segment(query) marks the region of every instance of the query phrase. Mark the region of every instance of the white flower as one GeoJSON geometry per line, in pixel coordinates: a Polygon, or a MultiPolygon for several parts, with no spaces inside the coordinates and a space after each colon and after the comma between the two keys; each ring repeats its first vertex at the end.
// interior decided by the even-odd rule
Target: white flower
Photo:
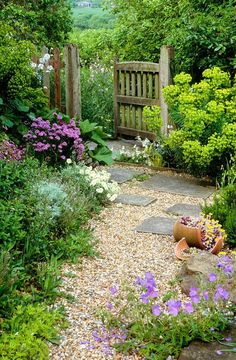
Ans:
{"type": "Polygon", "coordinates": [[[104,189],[102,188],[97,188],[96,191],[98,193],[103,193],[104,189]]]}
{"type": "Polygon", "coordinates": [[[33,62],[30,63],[30,64],[33,69],[35,69],[37,66],[37,64],[33,62]]]}
{"type": "Polygon", "coordinates": [[[43,59],[42,57],[43,63],[44,63],[48,61],[49,61],[50,57],[50,54],[46,53],[43,57],[43,59]]]}
{"type": "Polygon", "coordinates": [[[72,162],[73,161],[69,158],[67,158],[66,162],[67,164],[71,164],[72,162]]]}
{"type": "Polygon", "coordinates": [[[38,66],[39,71],[40,70],[43,70],[44,68],[44,66],[41,62],[38,66]]]}
{"type": "Polygon", "coordinates": [[[48,67],[47,65],[47,71],[49,72],[53,70],[53,66],[49,65],[48,67]]]}

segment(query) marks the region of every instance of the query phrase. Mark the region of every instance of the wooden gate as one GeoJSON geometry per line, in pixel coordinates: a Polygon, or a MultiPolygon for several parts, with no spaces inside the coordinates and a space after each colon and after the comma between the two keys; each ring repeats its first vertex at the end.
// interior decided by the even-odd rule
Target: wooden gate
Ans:
{"type": "Polygon", "coordinates": [[[115,63],[114,68],[114,110],[115,132],[115,136],[122,135],[139,136],[153,140],[155,139],[156,135],[148,130],[143,118],[143,107],[148,106],[159,105],[161,108],[161,114],[163,122],[162,132],[167,134],[168,124],[168,110],[163,98],[162,91],[163,87],[164,87],[171,83],[170,68],[170,62],[173,55],[173,48],[168,46],[161,47],[160,63],[131,62],[115,63]]]}

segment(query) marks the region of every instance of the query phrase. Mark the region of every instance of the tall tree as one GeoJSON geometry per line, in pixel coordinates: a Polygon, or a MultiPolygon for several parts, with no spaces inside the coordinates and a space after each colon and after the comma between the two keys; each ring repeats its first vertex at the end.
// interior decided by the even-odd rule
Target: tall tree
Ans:
{"type": "Polygon", "coordinates": [[[72,14],[70,0],[4,0],[0,0],[0,19],[4,20],[17,31],[19,39],[24,40],[30,40],[36,45],[56,46],[64,43],[67,39],[68,34],[72,28],[72,14]]]}

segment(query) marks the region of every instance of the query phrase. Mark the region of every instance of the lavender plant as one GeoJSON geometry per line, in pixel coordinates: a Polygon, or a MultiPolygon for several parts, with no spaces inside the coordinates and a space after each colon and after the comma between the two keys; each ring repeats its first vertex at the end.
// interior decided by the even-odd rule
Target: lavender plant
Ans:
{"type": "Polygon", "coordinates": [[[54,120],[51,124],[49,120],[45,120],[39,117],[34,120],[31,125],[31,128],[28,133],[24,136],[26,140],[32,147],[36,155],[52,164],[64,163],[69,158],[74,157],[75,161],[80,161],[84,151],[84,146],[80,134],[80,130],[76,124],[74,119],[71,119],[67,124],[66,117],[60,114],[54,113],[54,120]]]}
{"type": "MultiPolygon", "coordinates": [[[[117,333],[119,329],[125,336],[118,342],[109,341],[111,346],[115,346],[118,350],[126,353],[131,352],[135,352],[148,359],[158,358],[160,360],[166,360],[168,356],[178,357],[182,347],[187,346],[189,342],[195,339],[200,339],[204,341],[211,341],[215,339],[222,339],[221,331],[228,326],[234,315],[229,292],[226,284],[233,279],[234,273],[234,260],[226,255],[220,258],[214,273],[209,274],[208,281],[197,287],[190,288],[189,299],[184,298],[180,299],[178,295],[171,297],[165,296],[161,297],[157,288],[154,274],[147,272],[144,277],[138,277],[133,288],[128,288],[128,293],[126,298],[123,292],[119,295],[119,291],[116,286],[111,288],[111,294],[112,298],[107,305],[107,310],[102,311],[102,319],[109,333],[117,333]]],[[[109,343],[106,338],[106,344],[109,343]]]]}

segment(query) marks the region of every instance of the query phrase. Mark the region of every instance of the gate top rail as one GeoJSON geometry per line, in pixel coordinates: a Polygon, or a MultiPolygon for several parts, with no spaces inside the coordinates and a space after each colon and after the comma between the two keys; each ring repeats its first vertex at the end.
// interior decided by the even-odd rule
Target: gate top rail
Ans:
{"type": "Polygon", "coordinates": [[[151,63],[134,61],[133,62],[129,61],[131,62],[126,62],[116,63],[115,65],[117,70],[135,71],[140,72],[138,71],[151,72],[158,72],[160,71],[160,67],[159,64],[155,63],[151,63]]]}

